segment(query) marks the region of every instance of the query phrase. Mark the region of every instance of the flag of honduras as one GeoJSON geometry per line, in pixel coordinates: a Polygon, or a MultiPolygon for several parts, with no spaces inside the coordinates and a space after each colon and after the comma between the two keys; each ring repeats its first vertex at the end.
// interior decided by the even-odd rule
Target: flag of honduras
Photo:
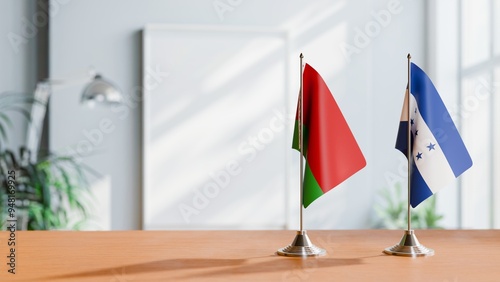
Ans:
{"type": "Polygon", "coordinates": [[[416,65],[411,63],[411,96],[406,92],[396,144],[396,148],[407,156],[408,141],[408,125],[410,125],[411,133],[411,156],[410,160],[411,170],[410,205],[415,207],[427,198],[449,184],[461,174],[472,166],[472,160],[443,102],[429,77],[416,65]],[[408,115],[408,95],[410,100],[410,119],[408,115]]]}

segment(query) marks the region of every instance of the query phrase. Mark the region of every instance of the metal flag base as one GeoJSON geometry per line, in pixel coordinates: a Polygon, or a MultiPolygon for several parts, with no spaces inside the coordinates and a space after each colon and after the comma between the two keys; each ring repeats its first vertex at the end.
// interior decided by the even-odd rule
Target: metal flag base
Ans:
{"type": "Polygon", "coordinates": [[[428,256],[434,256],[434,250],[426,247],[420,244],[413,230],[405,230],[405,233],[401,240],[399,244],[393,246],[385,249],[383,252],[390,255],[405,256],[413,257],[428,256]]]}
{"type": "Polygon", "coordinates": [[[297,231],[297,235],[292,243],[286,247],[282,248],[277,251],[277,254],[283,256],[301,257],[316,256],[322,256],[326,254],[326,251],[314,245],[310,240],[305,230],[297,231]]]}

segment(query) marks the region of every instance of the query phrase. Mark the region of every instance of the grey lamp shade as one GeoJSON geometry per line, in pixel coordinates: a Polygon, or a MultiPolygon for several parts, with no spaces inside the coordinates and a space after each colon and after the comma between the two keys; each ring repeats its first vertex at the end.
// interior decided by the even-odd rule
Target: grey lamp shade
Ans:
{"type": "Polygon", "coordinates": [[[84,89],[82,95],[81,102],[86,104],[88,103],[92,104],[95,102],[109,104],[117,104],[122,102],[122,96],[119,90],[110,82],[102,78],[102,76],[98,74],[94,78],[84,89]]]}

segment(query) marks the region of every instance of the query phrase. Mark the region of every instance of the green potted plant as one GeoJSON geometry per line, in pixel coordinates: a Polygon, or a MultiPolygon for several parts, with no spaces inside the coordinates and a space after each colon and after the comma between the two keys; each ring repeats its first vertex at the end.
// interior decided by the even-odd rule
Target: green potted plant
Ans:
{"type": "MultiPolygon", "coordinates": [[[[397,229],[407,229],[407,195],[403,191],[401,183],[396,182],[393,188],[382,190],[381,195],[382,202],[375,205],[375,211],[378,218],[374,227],[380,228],[397,229]]],[[[436,207],[436,197],[435,194],[415,208],[411,210],[411,218],[412,228],[419,229],[439,229],[443,227],[439,223],[444,217],[438,213],[436,207]]]]}
{"type": "Polygon", "coordinates": [[[86,173],[93,170],[78,162],[73,156],[66,156],[54,154],[47,154],[35,161],[31,157],[31,152],[24,147],[20,147],[17,153],[3,146],[8,138],[8,129],[12,129],[12,123],[8,112],[18,112],[30,121],[30,113],[26,108],[35,101],[30,97],[12,94],[1,94],[0,99],[0,198],[3,202],[0,206],[2,225],[6,224],[6,220],[9,216],[15,216],[18,221],[18,228],[30,230],[73,229],[78,229],[87,217],[85,200],[90,194],[86,173]],[[11,203],[10,198],[15,199],[15,208],[11,203]]]}
{"type": "Polygon", "coordinates": [[[18,113],[24,116],[28,121],[31,120],[30,116],[30,112],[27,107],[36,101],[32,98],[20,93],[0,93],[0,150],[3,150],[8,139],[8,135],[7,133],[9,129],[12,129],[13,125],[9,115],[11,113],[18,113]]]}

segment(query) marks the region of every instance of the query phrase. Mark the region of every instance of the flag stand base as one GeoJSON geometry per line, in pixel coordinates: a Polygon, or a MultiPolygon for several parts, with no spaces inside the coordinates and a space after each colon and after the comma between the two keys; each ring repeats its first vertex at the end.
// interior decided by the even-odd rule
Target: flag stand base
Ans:
{"type": "Polygon", "coordinates": [[[283,256],[301,257],[318,256],[322,256],[326,254],[326,251],[314,245],[310,240],[305,230],[297,231],[297,235],[292,243],[286,247],[282,248],[277,251],[277,254],[283,256]]]}
{"type": "Polygon", "coordinates": [[[402,238],[399,244],[397,244],[391,247],[386,248],[383,252],[390,255],[405,256],[413,257],[430,256],[434,256],[434,250],[427,248],[421,244],[419,242],[415,234],[414,235],[414,230],[405,230],[405,233],[402,238]]]}

